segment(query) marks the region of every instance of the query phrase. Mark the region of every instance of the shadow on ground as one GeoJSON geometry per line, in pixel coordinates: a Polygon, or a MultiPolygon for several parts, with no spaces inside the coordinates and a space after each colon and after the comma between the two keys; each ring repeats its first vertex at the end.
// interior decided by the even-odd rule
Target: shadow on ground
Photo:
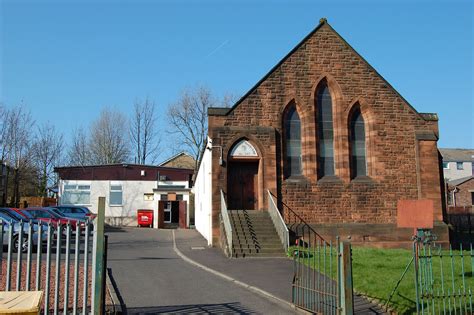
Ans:
{"type": "Polygon", "coordinates": [[[211,304],[202,304],[182,305],[160,306],[153,307],[135,308],[129,308],[125,310],[124,314],[231,314],[257,314],[257,313],[243,306],[237,302],[231,302],[233,303],[211,304]]]}
{"type": "Polygon", "coordinates": [[[117,226],[113,226],[106,223],[104,226],[105,233],[106,232],[114,233],[117,232],[126,232],[126,231],[123,227],[117,226]]]}

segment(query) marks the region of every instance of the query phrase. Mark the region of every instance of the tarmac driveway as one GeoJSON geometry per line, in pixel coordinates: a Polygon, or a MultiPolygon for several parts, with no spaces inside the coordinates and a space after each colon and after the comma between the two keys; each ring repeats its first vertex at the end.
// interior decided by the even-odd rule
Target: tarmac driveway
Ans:
{"type": "Polygon", "coordinates": [[[174,252],[173,247],[172,230],[125,228],[106,232],[109,236],[108,267],[112,269],[112,276],[118,288],[118,293],[123,300],[128,314],[182,313],[217,314],[227,313],[246,314],[284,314],[295,313],[294,309],[250,291],[227,280],[223,279],[197,267],[183,260],[174,252]]]}

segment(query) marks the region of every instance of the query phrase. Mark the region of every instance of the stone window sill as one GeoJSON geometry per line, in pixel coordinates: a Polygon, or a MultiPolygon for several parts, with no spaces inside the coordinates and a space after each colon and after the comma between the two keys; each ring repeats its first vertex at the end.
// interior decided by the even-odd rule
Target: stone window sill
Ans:
{"type": "Polygon", "coordinates": [[[320,184],[337,184],[342,183],[342,180],[337,176],[334,175],[330,176],[325,176],[319,179],[318,179],[317,183],[320,184]]]}
{"type": "Polygon", "coordinates": [[[357,176],[351,180],[351,183],[358,184],[356,183],[367,184],[373,184],[374,182],[374,180],[368,176],[357,176]]]}

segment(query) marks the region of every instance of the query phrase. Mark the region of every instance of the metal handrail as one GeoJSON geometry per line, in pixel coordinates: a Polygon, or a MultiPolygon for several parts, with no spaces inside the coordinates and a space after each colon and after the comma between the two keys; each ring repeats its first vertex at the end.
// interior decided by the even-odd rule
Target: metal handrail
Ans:
{"type": "Polygon", "coordinates": [[[277,206],[273,197],[272,193],[268,189],[269,205],[269,214],[271,218],[279,236],[282,244],[285,250],[285,252],[287,252],[289,247],[289,231],[287,226],[277,206]]]}
{"type": "Polygon", "coordinates": [[[297,213],[286,204],[282,201],[281,203],[284,209],[283,211],[286,212],[287,222],[287,226],[297,234],[298,234],[298,229],[308,230],[310,234],[314,234],[314,239],[319,239],[319,240],[329,246],[329,242],[324,239],[321,235],[314,230],[309,223],[308,223],[297,213]],[[295,228],[296,225],[296,230],[295,228]]]}
{"type": "Polygon", "coordinates": [[[225,200],[223,191],[222,190],[220,191],[221,195],[221,215],[224,225],[227,242],[230,257],[234,256],[233,255],[233,250],[232,229],[226,203],[225,200]]]}

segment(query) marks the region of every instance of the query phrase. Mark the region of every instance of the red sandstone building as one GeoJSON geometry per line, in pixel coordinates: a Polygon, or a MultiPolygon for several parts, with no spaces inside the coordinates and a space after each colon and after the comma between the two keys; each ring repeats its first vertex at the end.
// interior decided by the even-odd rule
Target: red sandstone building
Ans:
{"type": "Polygon", "coordinates": [[[322,18],[321,23],[231,108],[210,108],[208,113],[209,143],[196,178],[196,185],[200,185],[200,177],[209,179],[212,184],[206,192],[196,191],[196,222],[198,230],[213,244],[222,243],[223,228],[220,222],[222,190],[228,211],[238,209],[264,212],[269,209],[269,192],[276,197],[278,209],[288,221],[290,213],[295,213],[313,226],[316,231],[326,237],[351,235],[354,242],[376,242],[383,247],[410,241],[411,230],[396,228],[397,202],[402,199],[431,199],[434,203],[435,233],[442,239],[446,237],[447,228],[443,221],[442,167],[437,145],[438,135],[438,118],[436,114],[418,112],[322,18]],[[207,203],[211,206],[208,215],[202,205],[207,203]]]}

